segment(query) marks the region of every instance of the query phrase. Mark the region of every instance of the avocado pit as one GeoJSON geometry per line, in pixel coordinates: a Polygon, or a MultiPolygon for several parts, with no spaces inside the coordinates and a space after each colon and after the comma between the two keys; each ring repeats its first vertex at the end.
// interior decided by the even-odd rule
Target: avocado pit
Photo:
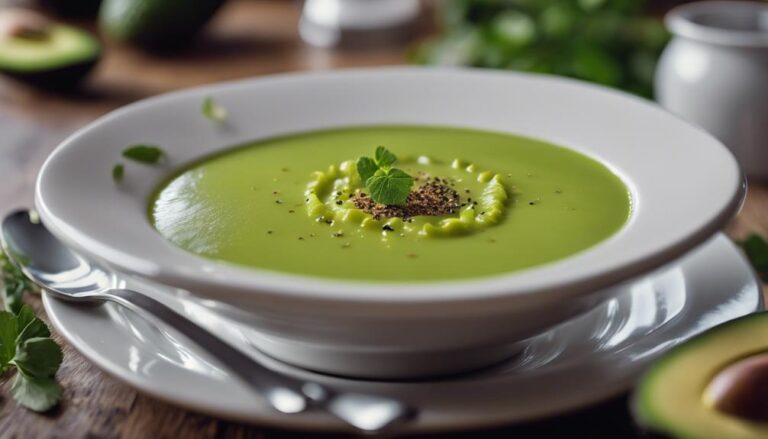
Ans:
{"type": "Polygon", "coordinates": [[[757,422],[768,422],[768,353],[756,355],[737,361],[726,367],[716,375],[707,388],[704,394],[704,403],[719,411],[735,417],[757,422]]]}
{"type": "Polygon", "coordinates": [[[16,38],[22,38],[36,40],[44,39],[48,36],[52,24],[51,21],[44,16],[30,10],[13,8],[0,11],[0,39],[4,40],[8,40],[16,38]]]}

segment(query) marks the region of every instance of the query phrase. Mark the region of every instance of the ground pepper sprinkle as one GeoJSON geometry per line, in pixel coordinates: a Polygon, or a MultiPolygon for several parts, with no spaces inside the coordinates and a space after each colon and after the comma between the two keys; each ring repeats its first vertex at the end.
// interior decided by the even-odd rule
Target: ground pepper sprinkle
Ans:
{"type": "Polygon", "coordinates": [[[401,206],[380,204],[375,202],[366,194],[362,192],[358,192],[353,196],[352,201],[356,207],[372,215],[374,219],[397,217],[407,219],[417,216],[440,216],[454,214],[461,206],[459,193],[450,187],[447,181],[437,178],[433,178],[409,194],[405,204],[401,206]]]}

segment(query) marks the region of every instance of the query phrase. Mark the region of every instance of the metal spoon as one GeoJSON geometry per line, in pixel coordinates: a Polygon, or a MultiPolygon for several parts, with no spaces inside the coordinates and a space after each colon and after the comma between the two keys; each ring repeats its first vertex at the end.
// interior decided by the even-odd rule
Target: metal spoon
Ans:
{"type": "Polygon", "coordinates": [[[268,401],[273,408],[285,414],[299,413],[313,407],[325,410],[364,433],[379,433],[413,417],[415,411],[400,401],[381,396],[346,392],[335,392],[316,383],[296,379],[271,370],[237,349],[224,342],[200,326],[151,297],[129,290],[115,288],[118,279],[116,274],[76,254],[50,233],[43,224],[32,219],[29,211],[23,210],[8,214],[3,220],[1,237],[3,248],[11,260],[33,281],[57,298],[75,302],[113,302],[172,327],[205,350],[268,401]]]}

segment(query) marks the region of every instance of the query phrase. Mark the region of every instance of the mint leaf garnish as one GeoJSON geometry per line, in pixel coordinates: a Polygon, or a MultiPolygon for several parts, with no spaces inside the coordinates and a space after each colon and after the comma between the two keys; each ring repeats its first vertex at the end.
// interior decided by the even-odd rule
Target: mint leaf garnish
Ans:
{"type": "Polygon", "coordinates": [[[164,154],[160,147],[153,145],[138,144],[127,148],[122,153],[123,157],[142,163],[155,164],[161,160],[164,154]]]}
{"type": "Polygon", "coordinates": [[[42,412],[49,410],[59,402],[61,395],[61,389],[53,377],[41,378],[30,377],[19,371],[14,378],[11,389],[12,394],[15,400],[21,405],[35,411],[42,412]]]}
{"type": "Polygon", "coordinates": [[[401,205],[406,201],[413,183],[412,177],[399,169],[391,169],[385,174],[379,175],[375,175],[367,181],[367,186],[371,192],[371,196],[373,200],[379,203],[389,205],[401,205]]]}
{"type": "Polygon", "coordinates": [[[376,172],[379,168],[374,160],[368,157],[361,157],[357,162],[357,170],[362,182],[365,184],[376,172]]]}
{"type": "Polygon", "coordinates": [[[382,146],[378,146],[375,152],[375,161],[379,168],[385,169],[389,168],[394,165],[397,161],[396,156],[392,153],[382,146]]]}
{"type": "Polygon", "coordinates": [[[208,119],[215,122],[224,122],[228,115],[228,113],[225,108],[222,107],[215,102],[212,97],[209,96],[204,99],[202,106],[202,114],[208,119]]]}
{"type": "Polygon", "coordinates": [[[389,205],[400,205],[405,203],[413,185],[413,178],[403,171],[392,167],[397,161],[396,156],[381,145],[375,150],[375,158],[363,157],[359,158],[356,165],[359,176],[370,192],[371,198],[377,203],[389,205]]]}

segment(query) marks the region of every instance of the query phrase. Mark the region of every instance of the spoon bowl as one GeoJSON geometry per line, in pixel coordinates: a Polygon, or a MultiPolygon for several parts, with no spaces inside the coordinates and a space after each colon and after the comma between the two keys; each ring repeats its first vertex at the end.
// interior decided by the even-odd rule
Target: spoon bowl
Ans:
{"type": "Polygon", "coordinates": [[[43,224],[28,211],[21,210],[10,214],[3,219],[1,240],[5,251],[18,266],[26,276],[60,298],[67,300],[83,300],[117,287],[117,277],[112,273],[93,263],[86,260],[72,251],[51,234],[43,224]]]}

